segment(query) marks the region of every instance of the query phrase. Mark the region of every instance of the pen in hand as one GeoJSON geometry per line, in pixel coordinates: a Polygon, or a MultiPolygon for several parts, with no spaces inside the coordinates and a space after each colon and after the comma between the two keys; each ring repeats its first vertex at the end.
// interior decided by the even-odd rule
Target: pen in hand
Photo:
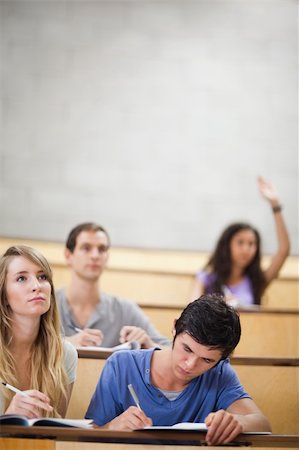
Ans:
{"type": "Polygon", "coordinates": [[[83,330],[75,326],[71,325],[70,327],[75,331],[77,332],[77,333],[82,331],[83,330]]]}
{"type": "Polygon", "coordinates": [[[2,385],[8,389],[16,393],[18,393],[22,395],[22,396],[29,397],[26,393],[9,384],[5,382],[1,382],[2,385]]]}
{"type": "Polygon", "coordinates": [[[141,409],[140,405],[139,400],[135,391],[132,385],[133,384],[128,384],[128,388],[130,392],[130,394],[131,394],[138,409],[141,411],[141,409]]]}

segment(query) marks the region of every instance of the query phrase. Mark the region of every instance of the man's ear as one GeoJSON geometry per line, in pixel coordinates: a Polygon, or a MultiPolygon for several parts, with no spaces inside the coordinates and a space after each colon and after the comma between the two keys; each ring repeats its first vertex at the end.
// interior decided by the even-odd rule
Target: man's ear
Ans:
{"type": "Polygon", "coordinates": [[[174,319],[173,323],[172,332],[172,336],[175,337],[176,333],[175,327],[177,320],[178,319],[174,319]]]}
{"type": "Polygon", "coordinates": [[[72,252],[67,248],[65,248],[64,251],[65,261],[66,259],[67,264],[69,264],[70,256],[71,258],[72,252]]]}

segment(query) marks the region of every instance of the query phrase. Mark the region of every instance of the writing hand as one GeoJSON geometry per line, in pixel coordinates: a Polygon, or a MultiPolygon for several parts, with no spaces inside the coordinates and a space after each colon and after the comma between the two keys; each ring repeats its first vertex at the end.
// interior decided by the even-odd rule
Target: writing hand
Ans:
{"type": "Polygon", "coordinates": [[[22,415],[30,419],[41,417],[43,416],[42,410],[43,411],[51,412],[54,408],[50,405],[50,401],[49,397],[37,390],[27,390],[20,393],[15,394],[10,403],[4,414],[17,414],[22,415]]]}
{"type": "Polygon", "coordinates": [[[74,335],[67,338],[67,340],[71,342],[74,346],[78,347],[83,346],[100,346],[103,340],[103,334],[101,330],[85,328],[80,331],[74,335]]]}
{"type": "Polygon", "coordinates": [[[131,406],[123,413],[111,421],[108,425],[108,430],[117,430],[130,431],[145,427],[146,426],[152,426],[152,420],[148,417],[147,417],[143,411],[134,406],[131,406]]]}

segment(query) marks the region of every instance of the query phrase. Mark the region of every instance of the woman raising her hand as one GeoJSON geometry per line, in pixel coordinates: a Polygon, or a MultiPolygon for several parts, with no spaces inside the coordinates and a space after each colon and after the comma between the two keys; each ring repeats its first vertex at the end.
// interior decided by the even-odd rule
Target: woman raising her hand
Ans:
{"type": "Polygon", "coordinates": [[[60,334],[58,312],[55,297],[51,270],[47,261],[38,251],[26,246],[15,246],[9,248],[0,259],[0,381],[11,385],[24,392],[15,393],[0,384],[0,414],[19,414],[28,418],[65,416],[74,381],[77,364],[77,352],[71,344],[61,339],[60,334]]]}
{"type": "Polygon", "coordinates": [[[261,267],[261,253],[260,236],[257,230],[248,223],[234,223],[228,226],[222,233],[210,258],[201,272],[197,272],[191,300],[195,299],[204,293],[222,293],[233,306],[246,306],[254,304],[260,305],[263,293],[272,280],[277,277],[282,266],[289,254],[290,246],[288,232],[282,214],[282,209],[275,189],[268,181],[258,176],[258,186],[261,194],[271,206],[275,223],[278,244],[278,248],[269,265],[264,271],[261,267]]]}

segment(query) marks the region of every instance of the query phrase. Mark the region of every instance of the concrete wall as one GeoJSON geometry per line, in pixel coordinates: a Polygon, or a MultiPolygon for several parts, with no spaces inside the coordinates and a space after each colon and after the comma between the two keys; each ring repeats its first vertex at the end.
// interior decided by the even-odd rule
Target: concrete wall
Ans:
{"type": "Polygon", "coordinates": [[[275,236],[272,213],[257,191],[256,176],[262,174],[272,180],[279,190],[292,240],[292,253],[298,253],[297,61],[297,2],[293,0],[126,0],[87,1],[11,0],[0,2],[1,24],[1,79],[0,235],[59,240],[64,240],[70,228],[81,221],[95,220],[107,227],[111,234],[114,245],[179,249],[210,250],[223,227],[232,221],[248,220],[261,230],[265,253],[275,251],[275,236]]]}

